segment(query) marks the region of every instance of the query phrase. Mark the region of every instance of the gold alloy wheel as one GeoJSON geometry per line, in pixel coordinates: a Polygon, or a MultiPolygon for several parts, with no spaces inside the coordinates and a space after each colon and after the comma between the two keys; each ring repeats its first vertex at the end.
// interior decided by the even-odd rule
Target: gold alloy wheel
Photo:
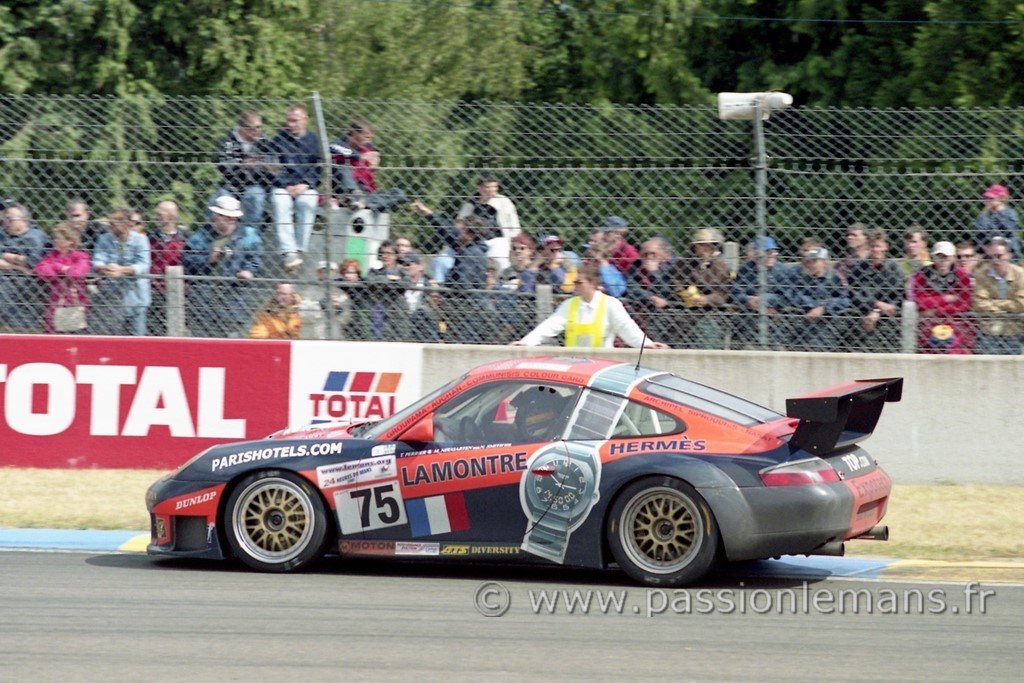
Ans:
{"type": "Polygon", "coordinates": [[[232,522],[234,534],[242,550],[259,561],[271,564],[280,564],[288,562],[304,551],[311,541],[314,526],[312,502],[307,493],[296,484],[286,479],[273,477],[258,480],[249,485],[239,496],[232,512],[232,522]]]}
{"type": "Polygon", "coordinates": [[[667,487],[655,487],[640,492],[625,506],[619,521],[619,533],[622,546],[631,561],[646,571],[658,574],[672,574],[686,567],[698,553],[705,539],[705,528],[697,505],[689,496],[675,489],[667,487]]]}

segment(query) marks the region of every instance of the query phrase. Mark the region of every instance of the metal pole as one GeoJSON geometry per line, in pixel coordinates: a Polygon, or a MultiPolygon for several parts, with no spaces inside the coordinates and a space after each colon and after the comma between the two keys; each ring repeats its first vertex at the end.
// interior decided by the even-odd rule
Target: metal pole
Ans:
{"type": "Polygon", "coordinates": [[[766,214],[767,158],[766,154],[762,116],[762,102],[756,98],[754,105],[754,117],[753,121],[755,152],[754,166],[755,174],[755,217],[757,232],[755,244],[759,245],[758,266],[758,339],[760,348],[766,351],[769,347],[767,309],[765,296],[767,289],[766,251],[763,247],[767,233],[766,214]]]}
{"type": "MultiPolygon", "coordinates": [[[[325,178],[323,183],[324,193],[323,211],[324,229],[324,251],[323,260],[330,265],[331,261],[332,222],[331,217],[333,195],[332,182],[332,161],[329,148],[329,143],[321,99],[318,91],[313,91],[312,98],[322,150],[324,174],[325,178]]],[[[334,320],[334,308],[332,299],[334,280],[329,266],[324,284],[324,292],[326,331],[325,336],[329,339],[333,339],[334,320]]],[[[342,253],[344,253],[344,237],[342,237],[342,253]]]]}

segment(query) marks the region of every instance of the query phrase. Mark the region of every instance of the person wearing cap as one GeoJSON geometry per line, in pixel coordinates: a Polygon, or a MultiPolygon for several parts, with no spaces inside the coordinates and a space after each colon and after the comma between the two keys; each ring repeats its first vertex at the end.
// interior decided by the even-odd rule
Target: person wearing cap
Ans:
{"type": "Polygon", "coordinates": [[[90,324],[90,332],[104,334],[146,336],[146,311],[151,301],[150,280],[143,276],[148,274],[151,266],[150,242],[145,235],[131,230],[128,208],[116,208],[108,215],[108,231],[97,238],[94,248],[92,260],[93,270],[102,277],[99,287],[99,296],[93,300],[93,320],[90,324]],[[117,313],[109,302],[120,298],[121,310],[117,313]]]}
{"type": "Polygon", "coordinates": [[[1008,240],[1013,258],[1017,261],[1021,256],[1020,244],[1018,233],[1019,223],[1016,211],[1007,205],[1010,197],[1010,192],[1006,186],[999,184],[991,184],[983,194],[984,208],[974,222],[973,227],[975,241],[978,248],[982,248],[991,241],[994,236],[1001,236],[1008,240]]]}
{"type": "Polygon", "coordinates": [[[721,314],[728,300],[731,275],[729,267],[720,256],[720,246],[724,238],[721,232],[714,228],[702,228],[695,231],[691,239],[691,256],[682,260],[678,296],[689,311],[687,348],[721,348],[724,344],[724,321],[721,314]]]}
{"type": "Polygon", "coordinates": [[[259,305],[259,294],[249,282],[262,270],[262,241],[255,227],[238,224],[243,214],[239,200],[227,194],[216,199],[210,207],[211,221],[198,229],[187,240],[183,263],[187,275],[216,277],[217,279],[191,281],[187,301],[188,327],[194,336],[220,337],[225,336],[238,337],[246,331],[254,309],[259,305]]]}
{"type": "Polygon", "coordinates": [[[932,264],[922,268],[913,275],[908,283],[907,298],[916,304],[918,316],[918,352],[934,354],[971,354],[975,341],[975,332],[967,313],[971,310],[972,288],[971,277],[965,270],[956,266],[954,245],[947,241],[938,241],[932,249],[932,264]]]}
{"type": "Polygon", "coordinates": [[[790,350],[817,351],[839,351],[839,344],[845,337],[841,317],[850,306],[849,294],[837,277],[829,268],[829,253],[823,246],[806,250],[803,254],[800,265],[792,271],[781,291],[781,303],[785,316],[779,320],[786,347],[790,350]]]}
{"type": "Polygon", "coordinates": [[[549,284],[557,291],[568,294],[573,292],[578,271],[575,260],[569,257],[564,250],[564,241],[556,234],[552,233],[544,236],[540,239],[540,250],[535,259],[536,284],[549,284]]]}
{"type": "Polygon", "coordinates": [[[601,228],[605,235],[604,240],[609,256],[609,262],[628,278],[631,270],[639,259],[639,252],[633,245],[626,241],[625,236],[628,229],[628,222],[620,216],[613,215],[605,218],[601,228]]]}
{"type": "Polygon", "coordinates": [[[1024,269],[1012,263],[1008,244],[990,243],[986,250],[986,261],[976,269],[973,293],[973,310],[975,314],[978,335],[975,354],[1020,355],[1022,350],[1022,335],[1024,331],[1024,269]]]}
{"type": "Polygon", "coordinates": [[[778,263],[779,248],[775,239],[769,235],[749,241],[746,250],[747,259],[740,267],[730,287],[730,301],[741,309],[734,321],[734,336],[739,346],[758,346],[758,318],[762,295],[759,279],[762,257],[766,275],[766,282],[763,294],[766,314],[770,316],[775,316],[780,305],[780,291],[789,273],[789,268],[778,263]]]}
{"type": "Polygon", "coordinates": [[[599,291],[600,277],[596,265],[592,263],[583,263],[576,281],[576,295],[562,302],[553,313],[514,345],[536,346],[565,332],[565,347],[613,348],[616,337],[632,347],[669,348],[666,344],[646,338],[644,333],[634,320],[630,317],[621,301],[599,291]]]}
{"type": "Polygon", "coordinates": [[[888,256],[889,244],[884,230],[874,229],[867,234],[869,250],[868,258],[857,262],[849,272],[847,282],[852,304],[852,311],[860,316],[859,326],[851,330],[851,337],[859,350],[866,352],[898,352],[900,348],[900,328],[898,319],[900,315],[905,288],[905,282],[899,265],[888,256]]]}
{"type": "Polygon", "coordinates": [[[299,294],[295,292],[293,286],[289,283],[277,283],[274,294],[259,313],[249,331],[248,336],[253,339],[300,339],[303,322],[299,310],[302,300],[299,294]]]}

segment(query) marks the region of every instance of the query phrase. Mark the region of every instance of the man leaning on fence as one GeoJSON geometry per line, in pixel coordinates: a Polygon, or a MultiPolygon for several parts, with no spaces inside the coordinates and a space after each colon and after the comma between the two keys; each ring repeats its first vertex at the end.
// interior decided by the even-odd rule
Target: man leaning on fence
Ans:
{"type": "Polygon", "coordinates": [[[92,261],[94,271],[100,276],[98,296],[94,298],[90,330],[100,334],[145,336],[147,329],[146,312],[151,300],[151,286],[148,276],[151,265],[151,256],[149,240],[146,236],[131,229],[128,209],[116,208],[108,215],[108,230],[96,240],[92,261]]]}
{"type": "Polygon", "coordinates": [[[3,230],[0,234],[0,331],[15,332],[35,332],[38,328],[42,311],[43,290],[33,273],[35,267],[43,257],[46,243],[46,235],[31,224],[31,217],[26,207],[16,203],[8,206],[3,214],[3,230]]]}
{"type": "Polygon", "coordinates": [[[973,309],[975,313],[978,336],[975,352],[979,354],[1020,355],[1022,348],[1021,336],[1024,332],[1024,269],[1010,262],[1012,256],[1008,244],[996,242],[986,246],[986,261],[976,269],[973,297],[973,309]]]}
{"type": "Polygon", "coordinates": [[[971,276],[964,270],[956,266],[954,245],[947,241],[936,242],[932,250],[933,263],[923,267],[912,276],[908,284],[907,297],[918,306],[918,349],[920,353],[945,354],[972,354],[975,340],[975,333],[969,315],[971,309],[972,287],[971,276]]]}
{"type": "Polygon", "coordinates": [[[565,332],[564,346],[569,347],[612,348],[617,338],[632,347],[668,348],[667,344],[649,339],[626,311],[621,301],[599,291],[600,277],[597,266],[588,262],[581,267],[575,285],[576,295],[562,302],[550,316],[519,341],[512,344],[522,346],[536,346],[565,332]]]}
{"type": "Polygon", "coordinates": [[[829,268],[829,255],[824,246],[806,250],[802,256],[801,263],[790,275],[782,291],[782,302],[784,315],[780,320],[786,347],[790,350],[819,351],[835,351],[846,337],[842,315],[850,305],[848,293],[836,275],[829,268]]]}
{"type": "Polygon", "coordinates": [[[682,260],[678,296],[687,308],[685,336],[683,340],[683,348],[720,348],[724,347],[725,323],[724,311],[728,302],[731,274],[728,266],[721,257],[720,246],[724,238],[720,231],[714,228],[703,228],[696,230],[691,240],[691,257],[682,260]]]}
{"type": "MultiPolygon", "coordinates": [[[[763,294],[765,312],[771,324],[768,328],[773,336],[779,333],[774,323],[781,303],[782,287],[789,274],[789,268],[778,263],[779,246],[771,235],[753,239],[747,246],[747,260],[739,267],[735,280],[731,283],[730,294],[731,301],[741,309],[735,319],[733,333],[737,347],[760,347],[758,318],[763,294]],[[764,258],[765,278],[765,287],[762,295],[759,275],[762,253],[764,258]]],[[[772,345],[771,339],[765,339],[765,344],[772,345]]]]}
{"type": "Polygon", "coordinates": [[[905,288],[903,275],[899,266],[894,260],[888,257],[889,244],[885,231],[876,229],[868,233],[868,259],[857,262],[849,271],[847,276],[853,311],[859,315],[859,324],[851,329],[851,344],[858,350],[868,352],[896,352],[900,350],[900,330],[899,319],[905,288]]]}
{"type": "Polygon", "coordinates": [[[639,260],[630,273],[624,298],[628,301],[644,327],[652,337],[670,343],[680,340],[683,334],[679,303],[676,293],[679,287],[680,270],[670,243],[663,236],[655,236],[642,244],[639,260]]]}
{"type": "Polygon", "coordinates": [[[254,110],[244,110],[237,115],[236,124],[218,144],[216,152],[216,166],[222,177],[216,196],[231,195],[241,199],[244,223],[258,228],[263,226],[267,189],[274,177],[276,159],[271,154],[270,143],[263,133],[263,120],[260,114],[254,110]]]}
{"type": "Polygon", "coordinates": [[[187,314],[187,325],[193,336],[216,337],[241,337],[247,330],[254,310],[258,305],[260,294],[251,282],[260,270],[262,243],[258,232],[254,227],[238,225],[243,212],[239,201],[235,197],[221,196],[209,208],[212,216],[211,223],[201,227],[188,239],[183,263],[188,276],[204,276],[208,278],[188,281],[187,314]]]}

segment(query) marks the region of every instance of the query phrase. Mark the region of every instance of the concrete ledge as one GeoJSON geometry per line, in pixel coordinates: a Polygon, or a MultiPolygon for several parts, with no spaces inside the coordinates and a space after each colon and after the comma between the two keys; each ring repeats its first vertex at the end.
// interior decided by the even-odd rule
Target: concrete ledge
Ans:
{"type": "MultiPolygon", "coordinates": [[[[1017,434],[1022,404],[1019,395],[1024,389],[1024,358],[987,356],[934,356],[890,354],[804,353],[787,352],[646,350],[643,355],[643,365],[672,372],[755,401],[784,413],[785,398],[854,379],[905,377],[902,402],[886,405],[876,433],[866,443],[866,448],[877,458],[897,483],[1024,484],[1024,446],[1017,434]]],[[[584,354],[557,347],[494,347],[447,345],[424,346],[423,388],[426,392],[478,365],[503,358],[533,355],[586,355],[635,362],[638,355],[634,349],[588,350],[584,354]]]]}

